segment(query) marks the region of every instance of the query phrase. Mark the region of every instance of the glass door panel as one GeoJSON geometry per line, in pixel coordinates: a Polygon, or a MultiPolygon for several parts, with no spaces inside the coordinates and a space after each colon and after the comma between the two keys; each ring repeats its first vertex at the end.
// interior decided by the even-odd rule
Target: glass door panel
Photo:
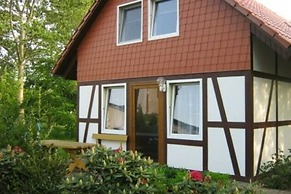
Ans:
{"type": "Polygon", "coordinates": [[[134,119],[135,137],[135,149],[140,152],[144,154],[144,156],[150,156],[154,161],[158,161],[159,134],[158,131],[158,114],[159,110],[158,101],[158,88],[137,88],[134,92],[135,105],[134,107],[135,121],[134,119]]]}

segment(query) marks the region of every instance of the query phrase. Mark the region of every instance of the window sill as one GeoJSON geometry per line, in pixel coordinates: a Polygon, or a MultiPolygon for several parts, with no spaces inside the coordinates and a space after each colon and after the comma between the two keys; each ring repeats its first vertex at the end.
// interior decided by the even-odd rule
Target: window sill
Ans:
{"type": "Polygon", "coordinates": [[[179,33],[170,33],[172,34],[168,34],[153,36],[149,36],[148,40],[150,41],[155,40],[163,39],[170,38],[178,37],[179,35],[179,33]]]}
{"type": "Polygon", "coordinates": [[[125,42],[119,42],[115,45],[118,46],[129,45],[130,44],[141,43],[142,42],[141,38],[140,40],[136,40],[125,42]]]}

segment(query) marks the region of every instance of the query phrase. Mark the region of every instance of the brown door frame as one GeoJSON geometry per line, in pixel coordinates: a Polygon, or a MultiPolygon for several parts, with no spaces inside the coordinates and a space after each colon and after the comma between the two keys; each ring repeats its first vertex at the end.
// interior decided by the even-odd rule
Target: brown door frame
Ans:
{"type": "Polygon", "coordinates": [[[128,116],[129,114],[128,125],[128,136],[129,134],[128,145],[130,150],[135,150],[135,97],[135,90],[138,89],[157,88],[158,92],[158,161],[161,165],[166,163],[166,107],[166,93],[162,92],[159,91],[158,84],[155,82],[144,82],[142,83],[135,83],[129,84],[129,104],[129,111],[128,116]]]}

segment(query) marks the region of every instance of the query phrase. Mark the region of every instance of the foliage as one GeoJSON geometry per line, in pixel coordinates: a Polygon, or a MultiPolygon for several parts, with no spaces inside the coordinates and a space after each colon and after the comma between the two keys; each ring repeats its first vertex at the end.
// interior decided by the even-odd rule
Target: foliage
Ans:
{"type": "Polygon", "coordinates": [[[267,162],[262,165],[260,169],[260,173],[258,177],[258,181],[260,182],[266,187],[274,189],[287,190],[291,190],[291,149],[289,149],[289,154],[288,156],[284,155],[283,151],[279,151],[279,154],[273,154],[272,156],[272,160],[267,162]]]}
{"type": "Polygon", "coordinates": [[[214,193],[212,194],[221,193],[261,193],[259,185],[253,184],[249,184],[245,186],[240,185],[233,180],[231,180],[229,175],[211,172],[207,172],[203,173],[195,170],[191,171],[188,171],[184,169],[177,169],[169,167],[165,167],[169,169],[165,171],[165,177],[167,188],[168,193],[188,194],[189,193],[214,193]]]}
{"type": "Polygon", "coordinates": [[[14,131],[13,130],[14,128],[18,128],[18,121],[17,123],[19,112],[19,108],[20,108],[17,102],[17,83],[7,68],[6,68],[2,70],[2,75],[0,72],[0,140],[1,138],[0,144],[0,148],[8,144],[17,144],[15,143],[20,141],[19,140],[21,136],[22,130],[14,131]]]}
{"type": "Polygon", "coordinates": [[[184,194],[195,193],[260,193],[260,187],[253,184],[249,184],[246,186],[242,186],[229,179],[229,176],[221,174],[207,172],[203,175],[200,171],[189,171],[185,169],[179,169],[153,163],[151,159],[143,157],[141,153],[129,151],[113,150],[98,145],[90,151],[85,153],[84,157],[88,163],[89,170],[86,172],[76,173],[71,177],[66,179],[60,187],[64,193],[127,193],[166,193],[184,194]],[[219,180],[220,176],[223,180],[219,180]],[[212,179],[211,174],[214,178],[212,179]]]}
{"type": "Polygon", "coordinates": [[[210,176],[212,181],[219,182],[220,182],[224,185],[229,184],[229,183],[231,180],[231,179],[230,175],[226,174],[213,172],[209,171],[207,171],[203,173],[204,175],[205,176],[203,177],[210,176]]]}
{"type": "Polygon", "coordinates": [[[62,187],[65,191],[81,193],[127,193],[125,194],[134,193],[154,193],[158,192],[154,185],[159,176],[156,169],[157,164],[156,164],[149,158],[142,157],[141,153],[129,151],[114,150],[108,149],[102,146],[98,146],[87,153],[84,156],[88,162],[87,166],[89,170],[87,173],[82,174],[68,178],[62,187]]]}
{"type": "Polygon", "coordinates": [[[51,75],[51,70],[65,44],[67,43],[73,32],[87,11],[93,0],[84,0],[80,1],[72,0],[44,0],[40,1],[30,0],[24,1],[0,1],[0,82],[0,138],[1,136],[0,148],[10,143],[14,145],[21,144],[22,138],[13,138],[23,134],[26,127],[33,127],[38,129],[44,138],[52,138],[71,139],[76,138],[76,83],[73,81],[65,81],[61,78],[55,77],[51,75]]]}
{"type": "Polygon", "coordinates": [[[60,192],[57,186],[61,183],[65,175],[65,171],[67,159],[60,155],[56,149],[47,149],[39,145],[37,141],[27,147],[27,150],[24,150],[18,146],[15,146],[12,150],[10,145],[5,149],[1,149],[0,164],[0,187],[1,193],[7,194],[12,193],[17,193],[26,194],[34,193],[38,194],[43,193],[58,193],[60,192]]]}

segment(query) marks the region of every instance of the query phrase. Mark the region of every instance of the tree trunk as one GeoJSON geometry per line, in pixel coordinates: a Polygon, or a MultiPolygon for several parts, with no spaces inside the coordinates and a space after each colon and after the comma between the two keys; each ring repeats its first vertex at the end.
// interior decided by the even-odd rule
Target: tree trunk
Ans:
{"type": "Polygon", "coordinates": [[[18,102],[21,107],[20,108],[19,117],[21,122],[24,122],[24,110],[22,106],[22,105],[24,98],[24,82],[25,74],[24,72],[26,64],[25,55],[25,45],[26,33],[24,25],[25,25],[25,18],[22,11],[20,18],[21,16],[20,33],[19,45],[18,47],[19,51],[18,52],[19,56],[18,75],[19,88],[18,95],[18,102]]]}

